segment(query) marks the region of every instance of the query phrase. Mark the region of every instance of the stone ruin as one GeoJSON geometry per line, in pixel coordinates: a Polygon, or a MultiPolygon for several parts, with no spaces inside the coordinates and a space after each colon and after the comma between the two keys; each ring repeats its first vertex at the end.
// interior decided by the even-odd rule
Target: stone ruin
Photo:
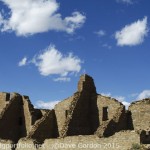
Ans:
{"type": "MultiPolygon", "coordinates": [[[[104,96],[100,94],[97,94],[95,85],[93,79],[89,76],[85,74],[81,76],[78,85],[78,90],[70,97],[60,102],[56,105],[54,109],[50,110],[42,109],[35,109],[33,105],[32,105],[28,96],[23,96],[17,93],[0,93],[0,143],[25,143],[25,142],[34,144],[39,143],[43,145],[52,144],[56,142],[60,142],[67,143],[71,141],[77,143],[81,142],[88,143],[92,141],[99,144],[117,142],[120,146],[119,150],[126,150],[130,148],[133,143],[150,145],[150,100],[149,98],[141,100],[131,103],[128,110],[126,110],[124,105],[120,102],[113,98],[104,96]]],[[[14,147],[13,149],[21,150],[21,148],[14,147]]],[[[41,147],[35,147],[35,149],[42,149],[41,147]]],[[[112,149],[112,146],[106,149],[112,149]]],[[[104,147],[100,149],[105,149],[104,147]]]]}

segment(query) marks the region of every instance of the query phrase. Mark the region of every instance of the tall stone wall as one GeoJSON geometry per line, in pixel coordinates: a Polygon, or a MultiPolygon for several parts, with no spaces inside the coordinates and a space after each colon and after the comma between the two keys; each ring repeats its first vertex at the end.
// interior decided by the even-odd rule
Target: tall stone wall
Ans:
{"type": "Polygon", "coordinates": [[[61,136],[78,135],[88,135],[93,133],[93,131],[91,127],[91,117],[89,117],[91,112],[90,106],[91,104],[92,96],[96,94],[96,90],[93,79],[89,76],[88,75],[84,75],[82,76],[81,76],[79,81],[78,84],[78,90],[73,96],[68,99],[61,102],[56,105],[55,110],[57,118],[59,130],[61,136]],[[60,127],[61,125],[61,129],[60,127]]]}
{"type": "Polygon", "coordinates": [[[21,96],[17,94],[14,94],[14,95],[7,106],[4,108],[0,118],[0,138],[5,139],[9,139],[15,141],[16,141],[22,136],[22,132],[26,132],[23,130],[26,130],[23,124],[24,120],[24,118],[22,116],[22,105],[23,105],[22,103],[21,96]]]}
{"type": "Polygon", "coordinates": [[[90,123],[91,125],[91,120],[89,119],[92,119],[88,116],[90,116],[90,103],[91,97],[90,93],[85,93],[87,92],[82,91],[80,94],[79,98],[73,113],[72,118],[70,121],[68,130],[67,134],[68,136],[71,135],[88,135],[92,134],[91,126],[90,123]]]}
{"type": "Polygon", "coordinates": [[[126,117],[125,106],[121,105],[116,111],[115,115],[112,118],[102,122],[102,123],[98,129],[97,128],[96,135],[99,137],[107,137],[112,135],[121,130],[126,130],[127,128],[126,121],[126,117]]]}
{"type": "Polygon", "coordinates": [[[35,122],[37,120],[41,118],[42,117],[42,113],[40,110],[36,111],[30,101],[28,96],[22,96],[16,93],[8,94],[10,93],[1,93],[0,95],[1,101],[5,102],[7,99],[7,102],[1,112],[0,117],[0,138],[5,139],[9,139],[15,141],[15,142],[22,137],[26,137],[30,131],[32,126],[35,122]]]}
{"type": "Polygon", "coordinates": [[[97,105],[99,120],[100,121],[99,124],[101,125],[103,122],[103,114],[104,116],[103,108],[107,108],[107,112],[105,112],[109,114],[107,114],[108,116],[108,118],[106,119],[111,120],[116,114],[116,112],[120,106],[123,106],[123,104],[114,99],[112,99],[112,98],[100,95],[97,95],[97,105]]]}
{"type": "Polygon", "coordinates": [[[42,112],[39,110],[35,110],[33,106],[30,101],[28,96],[22,96],[23,106],[23,118],[25,119],[26,133],[27,136],[30,131],[33,124],[34,126],[35,121],[41,118],[42,116],[42,112]]]}
{"type": "Polygon", "coordinates": [[[54,109],[55,111],[56,117],[58,128],[59,136],[60,134],[60,133],[62,130],[63,126],[65,123],[67,117],[67,113],[70,107],[70,105],[73,99],[73,96],[70,97],[62,101],[57,104],[56,104],[54,109]]]}
{"type": "Polygon", "coordinates": [[[23,99],[23,114],[24,112],[23,116],[24,115],[26,130],[26,136],[28,134],[31,129],[32,123],[32,113],[29,109],[29,104],[28,97],[24,96],[22,97],[23,99]]]}
{"type": "MultiPolygon", "coordinates": [[[[94,134],[97,129],[100,125],[103,125],[103,122],[108,120],[108,122],[113,121],[111,120],[115,118],[115,115],[118,115],[117,111],[120,107],[124,109],[119,114],[120,117],[117,123],[115,122],[114,124],[115,128],[120,128],[117,130],[126,129],[126,115],[125,110],[122,103],[121,103],[114,99],[109,98],[111,97],[106,97],[101,95],[97,95],[96,90],[93,79],[89,76],[85,75],[82,76],[81,76],[79,81],[78,84],[78,91],[71,97],[61,102],[56,105],[55,109],[58,125],[60,136],[81,135],[87,135],[94,134]],[[105,113],[107,114],[104,114],[104,108],[106,108],[105,113]],[[104,119],[105,116],[105,121],[104,119]]],[[[107,125],[107,129],[110,128],[112,129],[110,123],[107,125]]]]}
{"type": "Polygon", "coordinates": [[[131,111],[132,122],[134,130],[149,130],[150,132],[150,98],[146,99],[145,99],[135,102],[133,102],[129,107],[129,111],[131,111]]]}

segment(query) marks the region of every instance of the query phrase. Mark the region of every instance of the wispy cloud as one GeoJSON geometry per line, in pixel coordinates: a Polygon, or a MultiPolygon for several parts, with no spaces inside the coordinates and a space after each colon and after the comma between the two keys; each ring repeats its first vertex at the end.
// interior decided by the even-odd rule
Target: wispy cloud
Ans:
{"type": "Polygon", "coordinates": [[[59,2],[58,4],[56,0],[40,0],[36,1],[32,0],[1,0],[10,10],[10,12],[4,12],[3,16],[0,12],[0,21],[1,29],[0,27],[1,32],[10,31],[14,31],[17,35],[21,36],[25,36],[32,35],[38,33],[46,32],[50,30],[60,31],[64,31],[68,33],[72,33],[83,25],[86,19],[85,15],[77,11],[73,12],[71,15],[64,18],[63,19],[60,13],[58,13],[59,6],[60,8],[59,2]],[[5,16],[10,16],[9,18],[5,18],[5,16]]]}
{"type": "Polygon", "coordinates": [[[18,64],[18,66],[22,67],[20,66],[25,66],[27,63],[27,57],[24,57],[18,64]]]}
{"type": "Polygon", "coordinates": [[[112,48],[112,46],[106,43],[101,46],[108,49],[110,49],[112,48]]]}
{"type": "Polygon", "coordinates": [[[105,34],[107,33],[103,30],[100,30],[93,33],[97,35],[100,37],[107,35],[105,34]]]}
{"type": "Polygon", "coordinates": [[[53,109],[56,104],[60,102],[61,101],[51,101],[47,102],[41,101],[37,101],[35,105],[35,108],[48,109],[53,109]]]}
{"type": "Polygon", "coordinates": [[[58,82],[69,82],[71,79],[68,77],[60,77],[58,78],[54,78],[53,81],[58,82]]]}
{"type": "Polygon", "coordinates": [[[117,45],[120,46],[132,46],[137,45],[143,43],[145,37],[147,36],[148,32],[147,17],[144,17],[143,20],[139,20],[131,24],[127,25],[119,31],[117,31],[115,35],[115,39],[117,40],[117,45]]]}

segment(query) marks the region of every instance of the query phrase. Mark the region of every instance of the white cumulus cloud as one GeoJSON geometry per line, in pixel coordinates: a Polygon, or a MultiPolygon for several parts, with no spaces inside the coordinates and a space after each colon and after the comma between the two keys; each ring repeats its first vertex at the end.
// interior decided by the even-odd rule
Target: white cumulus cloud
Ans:
{"type": "Polygon", "coordinates": [[[143,42],[145,37],[147,36],[148,32],[147,17],[145,17],[141,20],[139,20],[131,24],[127,25],[122,29],[121,30],[116,32],[115,37],[115,38],[117,41],[117,45],[120,46],[132,46],[140,44],[143,42]]]}
{"type": "Polygon", "coordinates": [[[56,49],[54,45],[50,45],[50,46],[38,55],[34,57],[34,58],[32,62],[37,66],[39,71],[41,75],[45,76],[54,75],[67,76],[69,72],[70,73],[78,73],[80,71],[81,67],[81,60],[76,56],[75,56],[71,53],[70,53],[67,55],[63,55],[60,51],[56,49]]]}
{"type": "Polygon", "coordinates": [[[150,98],[150,90],[146,90],[142,91],[138,96],[137,99],[140,100],[147,98],[150,98]]]}
{"type": "Polygon", "coordinates": [[[51,101],[47,102],[41,101],[37,101],[35,105],[35,108],[48,109],[53,109],[56,104],[60,102],[61,101],[51,101]]]}
{"type": "Polygon", "coordinates": [[[10,12],[4,12],[3,15],[0,12],[0,28],[1,32],[10,31],[14,31],[17,35],[21,36],[25,36],[32,35],[37,33],[46,32],[50,30],[60,31],[64,31],[68,33],[73,33],[76,29],[81,27],[84,23],[86,19],[85,15],[77,11],[73,12],[71,16],[68,16],[64,18],[63,19],[61,15],[58,11],[60,4],[55,0],[0,0],[2,2],[10,9],[10,12]],[[6,19],[5,15],[6,16],[8,17],[6,19]]]}
{"type": "Polygon", "coordinates": [[[27,63],[27,57],[24,57],[18,64],[18,66],[25,66],[27,63]]]}

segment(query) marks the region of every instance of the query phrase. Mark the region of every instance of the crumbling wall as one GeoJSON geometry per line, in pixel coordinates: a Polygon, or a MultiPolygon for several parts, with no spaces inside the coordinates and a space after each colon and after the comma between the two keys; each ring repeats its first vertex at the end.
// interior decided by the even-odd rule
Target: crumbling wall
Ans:
{"type": "Polygon", "coordinates": [[[30,101],[28,96],[22,96],[23,102],[23,115],[25,120],[26,132],[27,132],[26,135],[30,132],[32,126],[35,122],[37,120],[41,118],[42,116],[42,114],[40,110],[39,111],[35,110],[33,106],[30,101]]]}
{"type": "MultiPolygon", "coordinates": [[[[100,120],[99,124],[102,124],[103,122],[103,114],[104,116],[103,108],[107,108],[107,112],[105,113],[109,113],[106,115],[108,115],[108,119],[106,120],[111,120],[116,114],[117,109],[121,107],[119,106],[122,106],[122,103],[121,103],[116,100],[112,98],[100,95],[97,95],[97,104],[99,115],[98,113],[99,117],[99,122],[100,120]]],[[[105,119],[104,121],[106,121],[105,119]]]]}
{"type": "Polygon", "coordinates": [[[131,111],[132,122],[134,130],[145,130],[150,129],[150,98],[146,98],[148,99],[145,99],[138,101],[132,103],[129,107],[129,111],[131,111]]]}
{"type": "Polygon", "coordinates": [[[64,125],[67,117],[67,113],[70,107],[70,105],[73,99],[73,96],[70,97],[62,101],[55,105],[55,108],[54,108],[56,116],[58,128],[59,136],[61,133],[59,132],[61,132],[64,125]]]}
{"type": "Polygon", "coordinates": [[[77,94],[80,94],[78,95],[77,96],[77,102],[72,115],[72,120],[71,118],[68,126],[67,136],[71,135],[88,135],[92,134],[90,118],[90,107],[91,93],[90,93],[83,91],[77,94]]]}
{"type": "Polygon", "coordinates": [[[64,137],[67,136],[69,128],[70,128],[70,123],[73,118],[74,120],[73,116],[75,108],[76,110],[76,106],[78,102],[78,101],[80,98],[80,92],[78,92],[74,94],[73,99],[70,104],[69,107],[69,109],[67,111],[66,118],[62,128],[60,132],[60,137],[64,137]]]}
{"type": "Polygon", "coordinates": [[[116,111],[115,115],[110,119],[106,121],[103,121],[99,128],[97,129],[96,134],[99,137],[107,137],[112,135],[116,132],[117,132],[121,130],[125,130],[127,126],[126,125],[126,117],[125,106],[121,105],[116,111]]]}
{"type": "Polygon", "coordinates": [[[35,139],[39,142],[41,143],[47,138],[56,138],[58,136],[57,125],[56,121],[55,114],[54,110],[47,110],[47,111],[43,117],[35,122],[35,124],[33,125],[31,130],[27,136],[27,138],[30,138],[35,139]]]}
{"type": "Polygon", "coordinates": [[[21,115],[22,115],[21,108],[22,110],[22,100],[20,95],[14,93],[14,94],[10,101],[3,110],[0,116],[0,138],[5,139],[9,139],[15,141],[17,141],[21,136],[23,130],[25,130],[24,126],[23,125],[23,121],[24,121],[21,115]]]}
{"type": "MultiPolygon", "coordinates": [[[[62,137],[72,135],[87,135],[92,134],[91,124],[91,120],[90,113],[91,112],[90,108],[92,97],[92,96],[96,94],[96,90],[93,79],[90,76],[86,75],[82,75],[78,83],[78,90],[70,99],[66,101],[66,100],[62,102],[57,104],[56,107],[55,112],[56,110],[56,117],[58,114],[58,112],[64,112],[64,110],[62,111],[60,107],[63,105],[63,109],[67,101],[67,109],[65,109],[65,116],[64,113],[60,113],[63,118],[63,121],[61,122],[64,122],[62,127],[59,133],[60,133],[60,137],[62,137]]],[[[59,118],[59,115],[57,119],[59,123],[60,122],[58,118],[59,118]]],[[[61,118],[60,120],[62,120],[61,118]]]]}

